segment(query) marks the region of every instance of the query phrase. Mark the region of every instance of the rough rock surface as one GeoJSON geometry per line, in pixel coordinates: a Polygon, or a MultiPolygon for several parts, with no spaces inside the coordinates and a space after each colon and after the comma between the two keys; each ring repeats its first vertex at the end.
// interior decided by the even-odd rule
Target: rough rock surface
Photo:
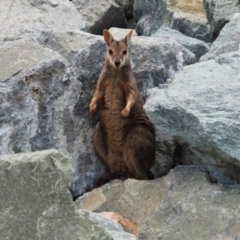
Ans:
{"type": "Polygon", "coordinates": [[[139,240],[153,239],[151,240],[160,239],[170,240],[175,239],[183,240],[190,239],[240,239],[240,233],[239,227],[240,221],[239,216],[240,210],[239,206],[240,196],[240,185],[230,186],[221,186],[209,184],[202,173],[194,166],[179,166],[170,172],[170,174],[161,181],[160,186],[165,183],[168,187],[158,207],[147,217],[145,222],[141,225],[139,235],[139,240]]]}
{"type": "Polygon", "coordinates": [[[168,27],[163,27],[159,29],[158,30],[158,31],[151,36],[154,37],[165,37],[176,40],[177,42],[181,44],[186,48],[195,54],[197,60],[199,60],[201,56],[202,56],[208,52],[209,50],[209,46],[204,41],[198,40],[199,39],[189,37],[174,29],[172,29],[168,27]]]}
{"type": "Polygon", "coordinates": [[[134,0],[114,0],[117,4],[123,8],[126,19],[129,19],[133,17],[133,8],[134,0]]]}
{"type": "Polygon", "coordinates": [[[206,60],[213,59],[221,54],[236,51],[240,48],[240,13],[238,13],[233,16],[228,24],[226,24],[220,33],[218,37],[214,42],[211,47],[209,51],[206,55],[202,56],[200,60],[202,61],[206,60]]]}
{"type": "Polygon", "coordinates": [[[138,234],[137,226],[129,221],[128,219],[122,217],[120,214],[112,212],[103,212],[99,213],[99,215],[107,218],[113,219],[120,223],[125,231],[133,234],[137,236],[138,234]]]}
{"type": "Polygon", "coordinates": [[[95,189],[88,193],[86,193],[75,201],[77,208],[90,211],[99,212],[108,211],[106,212],[112,211],[120,214],[131,222],[139,227],[143,224],[147,217],[151,214],[154,209],[158,207],[164,197],[165,194],[169,188],[169,186],[166,181],[160,184],[161,180],[160,178],[150,181],[130,179],[125,181],[117,180],[112,181],[106,184],[100,188],[95,189]]]}
{"type": "Polygon", "coordinates": [[[164,239],[168,240],[177,239],[183,240],[188,239],[215,239],[216,236],[223,239],[236,239],[240,236],[239,225],[240,221],[238,216],[240,212],[239,205],[240,197],[239,193],[240,189],[239,185],[231,186],[224,186],[214,185],[208,182],[204,174],[195,166],[176,166],[167,176],[150,181],[140,181],[129,179],[123,182],[119,180],[115,180],[89,193],[85,194],[76,201],[77,207],[81,209],[90,209],[96,212],[103,211],[116,211],[133,222],[136,223],[139,229],[139,238],[144,240],[149,239],[153,240],[158,239],[164,239]]]}
{"type": "Polygon", "coordinates": [[[85,240],[94,239],[99,240],[97,239],[104,240],[138,240],[138,238],[133,234],[129,233],[124,230],[122,226],[117,220],[104,217],[99,214],[94,213],[90,211],[78,210],[79,215],[80,214],[82,222],[80,223],[82,227],[81,226],[81,231],[83,231],[84,232],[79,235],[79,240],[85,240]]]}
{"type": "Polygon", "coordinates": [[[111,27],[127,28],[127,23],[125,17],[123,9],[117,4],[112,0],[106,0],[102,1],[94,0],[73,0],[72,2],[76,7],[79,12],[83,17],[86,22],[86,26],[85,30],[91,33],[101,35],[104,28],[105,29],[109,29],[111,27]]]}
{"type": "Polygon", "coordinates": [[[66,151],[62,150],[46,150],[44,151],[0,156],[0,186],[1,190],[0,203],[0,239],[10,240],[11,239],[19,239],[23,240],[36,239],[42,240],[51,239],[57,239],[88,240],[92,237],[96,239],[101,235],[105,239],[136,239],[135,236],[124,232],[122,228],[117,222],[103,218],[93,213],[77,210],[72,200],[70,189],[74,170],[72,157],[66,151]]]}
{"type": "Polygon", "coordinates": [[[221,55],[215,60],[198,63],[184,68],[183,71],[176,75],[172,83],[165,89],[151,89],[150,96],[147,101],[145,108],[148,114],[160,131],[162,131],[188,144],[192,150],[200,159],[213,178],[220,182],[225,183],[240,182],[240,153],[239,149],[240,133],[240,127],[239,122],[240,116],[239,105],[240,97],[239,93],[240,89],[240,51],[221,55]]]}
{"type": "Polygon", "coordinates": [[[35,29],[42,30],[53,29],[57,30],[84,29],[86,28],[86,22],[78,12],[74,6],[70,1],[62,0],[20,0],[16,1],[0,1],[0,28],[1,32],[8,32],[12,31],[16,33],[22,30],[31,30],[35,29]]]}
{"type": "Polygon", "coordinates": [[[161,26],[168,26],[177,30],[188,36],[200,39],[201,40],[209,40],[209,27],[206,23],[207,21],[205,12],[202,1],[196,0],[183,0],[179,1],[165,0],[156,0],[152,1],[146,0],[135,0],[134,5],[134,17],[138,22],[137,27],[137,31],[139,35],[144,35],[149,36],[156,32],[161,26]]]}
{"type": "Polygon", "coordinates": [[[207,18],[210,24],[211,28],[211,36],[214,40],[215,39],[217,38],[221,30],[224,26],[232,18],[235,13],[240,12],[240,4],[239,0],[203,0],[205,11],[206,9],[207,18]]]}
{"type": "Polygon", "coordinates": [[[111,33],[115,40],[122,40],[129,32],[130,31],[132,30],[133,31],[132,36],[132,37],[137,36],[136,30],[130,29],[126,29],[111,27],[109,30],[110,34],[111,33]]]}

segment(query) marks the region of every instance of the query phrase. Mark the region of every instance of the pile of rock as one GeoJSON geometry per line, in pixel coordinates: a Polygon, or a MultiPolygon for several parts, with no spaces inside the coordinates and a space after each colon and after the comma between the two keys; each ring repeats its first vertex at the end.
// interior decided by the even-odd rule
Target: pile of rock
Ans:
{"type": "Polygon", "coordinates": [[[240,237],[238,227],[238,185],[227,186],[240,183],[240,154],[239,150],[240,134],[239,120],[240,84],[239,72],[240,58],[240,3],[236,0],[219,1],[211,0],[174,1],[170,0],[106,0],[102,1],[92,0],[21,0],[12,2],[0,2],[0,96],[0,155],[0,173],[2,194],[0,239],[18,239],[21,234],[21,239],[88,239],[92,238],[101,239],[137,239],[133,234],[125,233],[121,225],[88,211],[115,211],[137,225],[140,239],[186,239],[186,232],[191,239],[210,239],[214,237],[236,239],[240,237]],[[88,107],[97,79],[104,62],[105,44],[100,34],[104,28],[116,27],[110,30],[117,39],[123,37],[129,30],[118,29],[136,25],[136,31],[131,44],[133,70],[141,92],[146,100],[145,109],[157,128],[157,156],[152,171],[156,177],[168,176],[150,182],[131,180],[125,182],[115,181],[80,198],[77,205],[82,210],[77,210],[72,202],[70,192],[74,198],[92,189],[94,180],[105,170],[93,150],[92,135],[98,117],[89,115],[88,107]],[[54,150],[23,155],[5,155],[51,149],[66,149],[73,158],[73,162],[66,152],[54,150]],[[200,168],[186,166],[178,167],[171,171],[177,164],[196,165],[200,168]],[[211,185],[208,180],[226,185],[211,185]],[[215,225],[213,216],[219,220],[215,225]]]}

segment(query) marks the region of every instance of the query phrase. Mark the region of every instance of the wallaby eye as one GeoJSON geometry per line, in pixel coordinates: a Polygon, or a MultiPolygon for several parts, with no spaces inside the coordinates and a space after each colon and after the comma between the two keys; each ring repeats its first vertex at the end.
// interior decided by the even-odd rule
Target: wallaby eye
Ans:
{"type": "Polygon", "coordinates": [[[125,56],[127,54],[127,50],[124,50],[123,53],[125,56]]]}
{"type": "Polygon", "coordinates": [[[114,53],[113,52],[112,50],[109,50],[109,53],[110,55],[114,53]]]}

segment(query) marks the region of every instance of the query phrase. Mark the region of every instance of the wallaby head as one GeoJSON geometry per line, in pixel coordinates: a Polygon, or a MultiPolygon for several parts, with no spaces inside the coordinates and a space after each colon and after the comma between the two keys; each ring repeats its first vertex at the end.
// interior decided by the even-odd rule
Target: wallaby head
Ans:
{"type": "Polygon", "coordinates": [[[113,36],[111,34],[108,30],[103,30],[103,33],[104,39],[107,45],[107,50],[105,58],[106,58],[106,62],[116,69],[119,69],[124,66],[130,63],[130,55],[128,49],[129,44],[131,39],[132,34],[132,30],[121,40],[120,41],[114,40],[113,36]]]}

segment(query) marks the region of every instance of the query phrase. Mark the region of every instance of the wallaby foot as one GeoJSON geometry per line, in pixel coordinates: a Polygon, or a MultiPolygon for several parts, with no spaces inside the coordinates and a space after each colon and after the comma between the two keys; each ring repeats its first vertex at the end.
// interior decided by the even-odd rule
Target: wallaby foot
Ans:
{"type": "Polygon", "coordinates": [[[115,174],[110,172],[106,172],[104,173],[96,180],[95,185],[96,188],[101,186],[110,181],[111,180],[118,178],[119,177],[115,174]]]}

